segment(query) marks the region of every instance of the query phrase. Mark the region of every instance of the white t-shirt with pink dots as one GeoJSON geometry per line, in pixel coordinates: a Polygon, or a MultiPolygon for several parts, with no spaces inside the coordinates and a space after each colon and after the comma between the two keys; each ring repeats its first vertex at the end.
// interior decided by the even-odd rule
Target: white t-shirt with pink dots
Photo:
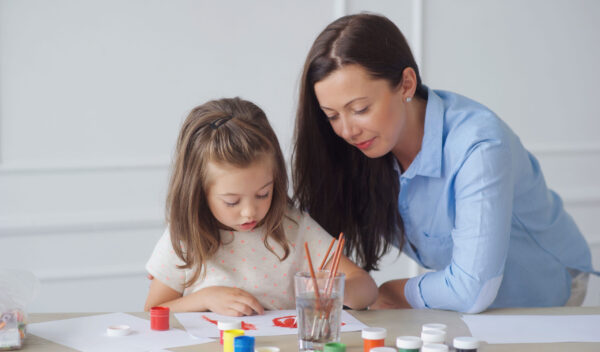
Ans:
{"type": "MultiPolygon", "coordinates": [[[[168,227],[158,242],[146,266],[147,271],[157,279],[185,296],[206,287],[215,286],[237,287],[246,291],[256,297],[263,307],[269,310],[294,309],[295,305],[293,276],[299,271],[309,271],[304,248],[304,241],[308,243],[315,271],[321,263],[331,241],[332,237],[307,214],[292,208],[287,213],[283,223],[290,250],[289,255],[283,262],[265,247],[263,240],[264,232],[261,227],[248,232],[219,231],[223,244],[212,258],[206,262],[206,277],[200,278],[187,288],[183,287],[185,280],[194,273],[189,269],[178,269],[176,265],[182,265],[183,261],[174,253],[168,227]]],[[[281,258],[284,252],[282,247],[273,240],[268,243],[281,258]]]]}

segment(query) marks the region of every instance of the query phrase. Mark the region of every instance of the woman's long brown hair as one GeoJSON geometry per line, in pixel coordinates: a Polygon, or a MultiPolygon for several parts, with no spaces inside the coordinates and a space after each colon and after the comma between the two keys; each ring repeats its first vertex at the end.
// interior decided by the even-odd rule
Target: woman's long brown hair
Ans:
{"type": "Polygon", "coordinates": [[[393,88],[401,82],[403,69],[410,67],[415,70],[418,82],[416,94],[419,98],[427,99],[427,92],[421,82],[417,66],[404,36],[390,20],[382,16],[370,14],[359,14],[342,17],[329,25],[317,37],[307,56],[302,74],[294,137],[293,169],[294,200],[302,210],[306,211],[331,234],[343,232],[347,242],[346,253],[354,256],[355,260],[366,270],[377,270],[378,261],[389,249],[391,244],[396,244],[401,248],[404,238],[404,229],[397,202],[400,187],[398,177],[393,168],[394,159],[391,153],[379,158],[369,158],[336,135],[320,107],[314,91],[314,85],[344,65],[353,64],[361,65],[374,79],[386,79],[393,88]]]}
{"type": "Polygon", "coordinates": [[[283,228],[282,223],[287,207],[291,204],[287,194],[288,182],[284,158],[278,140],[263,111],[253,103],[237,98],[210,101],[193,109],[184,122],[178,138],[166,205],[167,220],[175,253],[185,264],[179,268],[193,270],[193,274],[184,287],[190,287],[204,272],[205,264],[216,252],[222,243],[219,231],[221,226],[211,213],[206,199],[207,181],[207,166],[209,162],[224,163],[243,168],[265,157],[272,157],[274,187],[270,209],[264,219],[257,225],[265,228],[264,244],[266,248],[275,253],[268,244],[268,240],[272,239],[281,245],[285,254],[279,259],[284,260],[290,252],[283,228]]]}

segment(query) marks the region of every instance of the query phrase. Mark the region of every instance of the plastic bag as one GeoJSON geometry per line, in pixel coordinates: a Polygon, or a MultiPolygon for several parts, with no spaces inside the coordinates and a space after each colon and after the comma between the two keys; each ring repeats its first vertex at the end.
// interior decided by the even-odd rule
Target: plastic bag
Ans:
{"type": "Polygon", "coordinates": [[[0,269],[0,350],[14,350],[22,347],[26,334],[26,308],[37,293],[39,282],[32,273],[26,271],[14,269],[0,269]]]}

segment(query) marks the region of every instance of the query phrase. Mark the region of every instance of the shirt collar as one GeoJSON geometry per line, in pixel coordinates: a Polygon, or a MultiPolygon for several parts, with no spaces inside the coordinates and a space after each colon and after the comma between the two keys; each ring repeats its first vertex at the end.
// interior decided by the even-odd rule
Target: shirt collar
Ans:
{"type": "Polygon", "coordinates": [[[443,101],[433,90],[428,88],[428,98],[426,108],[424,128],[424,134],[422,142],[421,149],[409,167],[403,175],[406,178],[412,178],[417,175],[429,177],[440,177],[442,169],[442,150],[444,117],[444,105],[443,101]]]}

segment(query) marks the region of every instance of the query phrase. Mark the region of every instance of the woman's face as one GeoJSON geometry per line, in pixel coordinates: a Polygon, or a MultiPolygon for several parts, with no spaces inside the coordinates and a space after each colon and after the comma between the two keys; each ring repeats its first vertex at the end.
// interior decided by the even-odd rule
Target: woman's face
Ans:
{"type": "Polygon", "coordinates": [[[373,79],[361,65],[351,64],[338,69],[313,86],[320,106],[327,117],[335,133],[348,143],[356,147],[368,157],[372,158],[381,157],[389,152],[398,145],[406,123],[404,100],[400,89],[392,89],[388,81],[383,79],[373,79]]]}

